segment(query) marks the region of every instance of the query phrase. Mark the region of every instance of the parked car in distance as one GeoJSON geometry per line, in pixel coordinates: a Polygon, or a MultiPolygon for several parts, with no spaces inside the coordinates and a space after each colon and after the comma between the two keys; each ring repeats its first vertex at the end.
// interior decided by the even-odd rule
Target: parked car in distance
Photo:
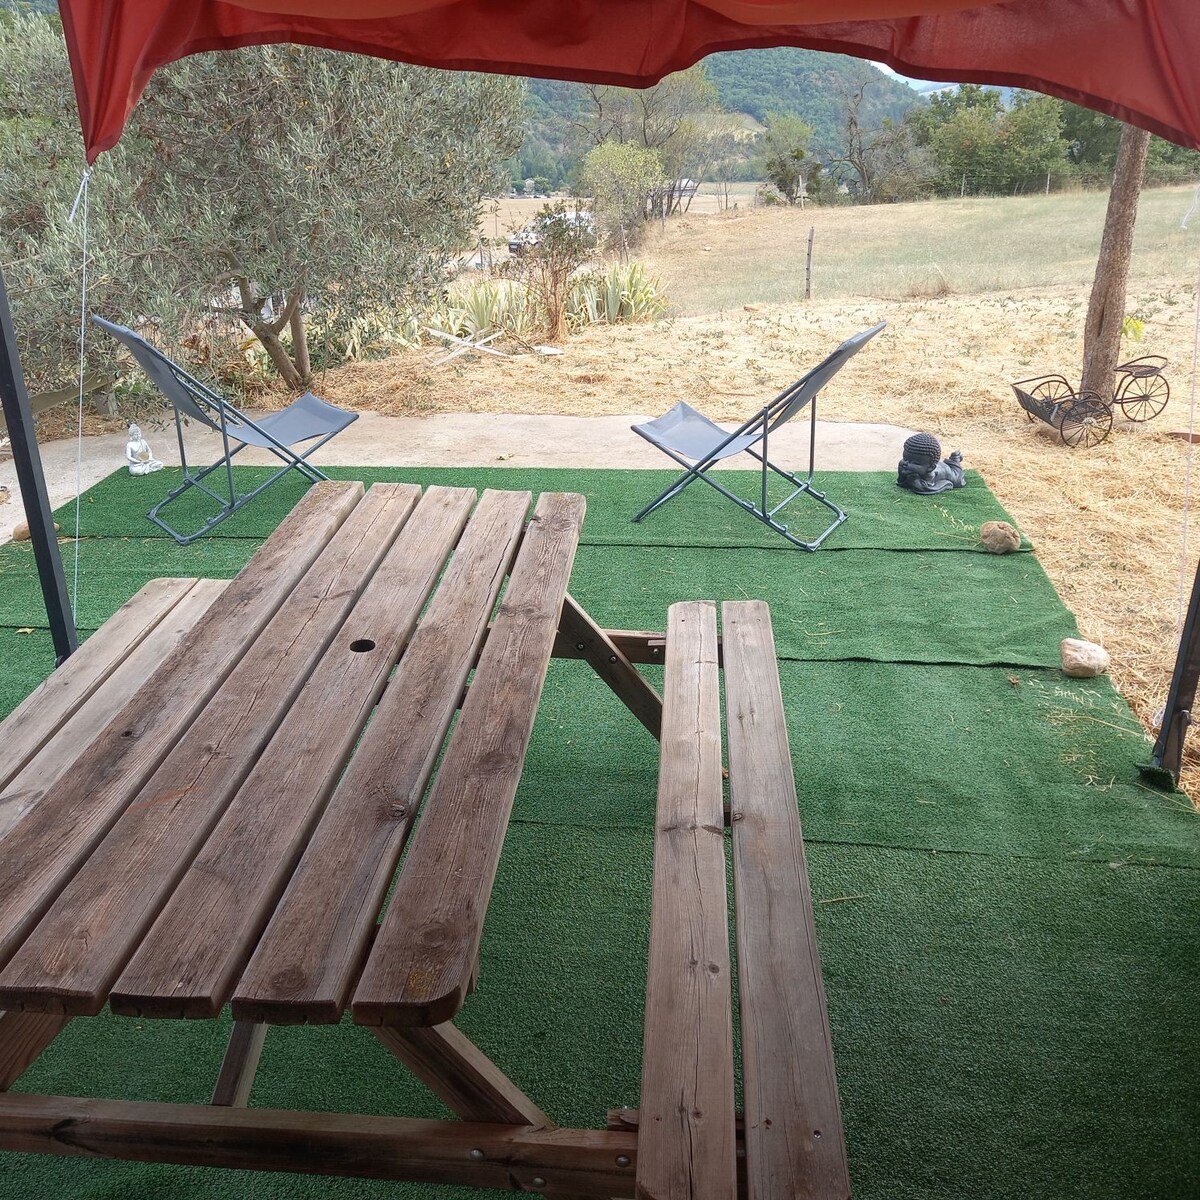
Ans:
{"type": "Polygon", "coordinates": [[[521,256],[531,247],[538,245],[542,241],[549,222],[565,222],[580,233],[594,239],[596,231],[593,214],[585,209],[572,212],[553,213],[537,217],[526,226],[509,237],[507,245],[510,255],[521,256]]]}

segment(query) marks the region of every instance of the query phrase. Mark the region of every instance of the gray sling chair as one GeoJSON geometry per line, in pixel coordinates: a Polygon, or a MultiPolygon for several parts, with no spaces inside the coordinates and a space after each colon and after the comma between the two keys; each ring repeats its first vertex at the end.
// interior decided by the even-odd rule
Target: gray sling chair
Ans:
{"type": "Polygon", "coordinates": [[[779,395],[732,433],[720,427],[683,401],[661,417],[631,428],[687,470],[675,482],[631,519],[637,523],[699,478],[798,547],[814,552],[847,518],[847,514],[812,486],[815,458],[817,394],[853,355],[885,327],[884,321],[846,340],[815,368],[779,395]],[[810,403],[812,407],[808,472],[803,480],[768,460],[768,435],[810,403]],[[710,470],[723,460],[744,451],[761,462],[761,486],[758,504],[738,496],[716,480],[710,470]],[[835,515],[831,524],[813,540],[806,541],[793,535],[786,525],[775,519],[777,514],[800,495],[810,496],[835,515]],[[790,483],[795,489],[780,502],[768,507],[769,470],[790,483]]]}
{"type": "Polygon", "coordinates": [[[92,320],[120,341],[173,406],[184,481],[149,511],[147,518],[184,546],[224,521],[292,468],[314,482],[328,477],[306,461],[306,457],[358,418],[358,414],[344,411],[307,392],[282,410],[253,421],[213,390],[194,378],[133,330],[93,315],[92,320]],[[159,514],[161,510],[192,487],[200,489],[221,507],[195,532],[184,534],[175,529],[159,514]],[[271,450],[285,465],[252,491],[242,494],[237,493],[231,459],[247,445],[271,450]],[[193,419],[221,434],[223,454],[215,463],[195,473],[188,464],[182,429],[185,419],[193,419]],[[224,467],[226,496],[206,485],[204,479],[224,467]],[[296,454],[290,446],[319,438],[302,454],[296,454]]]}

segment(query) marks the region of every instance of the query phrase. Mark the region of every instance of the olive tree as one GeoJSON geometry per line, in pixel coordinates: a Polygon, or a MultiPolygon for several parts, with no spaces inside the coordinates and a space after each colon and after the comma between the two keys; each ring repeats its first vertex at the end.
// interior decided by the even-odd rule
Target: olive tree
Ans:
{"type": "Polygon", "coordinates": [[[592,197],[597,218],[606,234],[619,245],[623,256],[627,255],[631,240],[646,217],[649,198],[664,186],[665,173],[659,152],[631,143],[610,142],[594,147],[587,155],[579,171],[579,186],[584,193],[592,197]]]}
{"type": "MultiPolygon", "coordinates": [[[[418,306],[443,282],[445,261],[471,240],[482,196],[501,184],[502,164],[519,146],[525,85],[514,79],[435,71],[349,54],[283,45],[195,55],[156,72],[119,145],[101,159],[90,186],[90,306],[117,317],[161,318],[175,333],[217,313],[232,319],[260,341],[287,386],[299,390],[309,378],[308,322],[418,306]]],[[[0,25],[0,150],[6,166],[0,181],[0,259],[11,281],[23,357],[30,377],[42,383],[70,376],[74,368],[81,227],[66,220],[82,167],[73,92],[61,34],[53,21],[25,16],[0,25]]]]}

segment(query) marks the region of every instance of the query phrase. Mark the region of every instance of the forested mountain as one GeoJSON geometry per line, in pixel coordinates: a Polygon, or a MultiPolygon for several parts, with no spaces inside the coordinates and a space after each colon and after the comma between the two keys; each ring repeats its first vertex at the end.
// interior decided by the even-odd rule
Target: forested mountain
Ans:
{"type": "Polygon", "coordinates": [[[717,88],[721,106],[730,111],[746,112],[762,122],[768,113],[775,112],[798,116],[813,127],[815,144],[833,146],[840,142],[847,97],[866,80],[867,88],[859,118],[869,127],[879,126],[884,118],[899,121],[907,110],[922,102],[915,93],[898,80],[887,76],[864,61],[844,56],[793,48],[768,48],[719,53],[704,60],[708,75],[717,88]]]}
{"type": "MultiPolygon", "coordinates": [[[[708,77],[715,86],[719,105],[725,112],[747,114],[760,122],[771,112],[798,116],[814,127],[813,148],[823,153],[841,150],[847,100],[866,80],[867,88],[858,116],[866,128],[878,127],[886,117],[898,122],[909,109],[925,102],[911,89],[859,59],[792,48],[770,48],[719,53],[703,60],[708,77]]],[[[585,85],[531,78],[527,135],[513,173],[519,178],[544,177],[553,187],[566,183],[584,145],[578,126],[590,109],[585,85]]]]}

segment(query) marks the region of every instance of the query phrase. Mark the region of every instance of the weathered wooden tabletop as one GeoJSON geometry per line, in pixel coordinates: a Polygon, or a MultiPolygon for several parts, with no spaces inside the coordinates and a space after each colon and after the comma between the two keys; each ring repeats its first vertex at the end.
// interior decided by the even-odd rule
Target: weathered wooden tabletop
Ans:
{"type": "Polygon", "coordinates": [[[228,1003],[237,1019],[276,1023],[334,1023],[349,1009],[359,1024],[396,1026],[437,1025],[455,1015],[472,983],[487,904],[546,671],[554,646],[585,508],[581,496],[544,494],[529,520],[530,494],[453,488],[329,483],[315,488],[114,718],[85,743],[52,741],[40,753],[71,764],[56,780],[29,769],[10,771],[0,801],[12,827],[0,840],[0,1011],[79,1015],[112,1012],[147,1017],[213,1017],[228,1003]],[[453,718],[462,706],[383,921],[379,914],[453,718]]]}

